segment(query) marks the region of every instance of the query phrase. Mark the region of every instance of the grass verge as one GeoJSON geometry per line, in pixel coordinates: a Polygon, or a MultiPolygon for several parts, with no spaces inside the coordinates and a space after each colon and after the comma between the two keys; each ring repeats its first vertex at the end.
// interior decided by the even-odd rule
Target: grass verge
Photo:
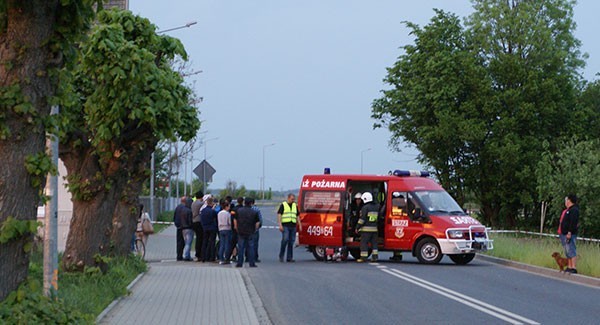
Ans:
{"type": "Polygon", "coordinates": [[[95,319],[114,299],[128,294],[126,287],[142,272],[147,269],[146,263],[134,256],[111,258],[108,264],[108,270],[104,274],[97,268],[88,268],[84,273],[66,273],[59,269],[58,290],[57,299],[53,300],[44,297],[42,293],[43,259],[41,251],[32,252],[28,280],[16,291],[4,301],[0,303],[0,323],[17,324],[49,323],[60,324],[93,324],[95,319]]]}
{"type": "MultiPolygon", "coordinates": [[[[488,255],[537,266],[558,269],[556,262],[550,255],[554,252],[559,252],[564,258],[564,251],[558,239],[531,235],[498,233],[493,233],[489,235],[494,241],[494,249],[485,253],[488,255]]],[[[600,245],[592,243],[586,243],[581,241],[577,241],[577,267],[578,273],[594,277],[600,277],[600,245]]]]}

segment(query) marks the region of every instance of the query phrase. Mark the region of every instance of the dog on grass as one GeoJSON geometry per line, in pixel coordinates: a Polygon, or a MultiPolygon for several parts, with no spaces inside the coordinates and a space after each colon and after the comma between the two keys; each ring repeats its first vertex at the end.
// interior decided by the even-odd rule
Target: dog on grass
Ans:
{"type": "Polygon", "coordinates": [[[568,266],[568,262],[567,258],[562,257],[559,252],[554,252],[551,256],[555,259],[560,269],[560,272],[564,272],[564,268],[568,266]]]}

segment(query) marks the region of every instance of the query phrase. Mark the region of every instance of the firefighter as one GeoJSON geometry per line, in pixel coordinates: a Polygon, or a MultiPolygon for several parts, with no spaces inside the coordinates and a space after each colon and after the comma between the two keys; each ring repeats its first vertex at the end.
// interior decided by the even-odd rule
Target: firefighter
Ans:
{"type": "Polygon", "coordinates": [[[371,244],[372,252],[372,256],[371,261],[375,263],[378,259],[378,230],[379,206],[373,200],[373,195],[369,192],[364,192],[361,197],[364,205],[361,209],[356,231],[361,233],[360,251],[360,257],[356,262],[364,262],[368,256],[369,243],[371,244]]]}

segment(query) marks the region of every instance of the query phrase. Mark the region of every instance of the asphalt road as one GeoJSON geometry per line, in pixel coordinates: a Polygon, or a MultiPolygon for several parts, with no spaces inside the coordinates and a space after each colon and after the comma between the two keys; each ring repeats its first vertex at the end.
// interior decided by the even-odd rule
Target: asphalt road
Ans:
{"type": "Polygon", "coordinates": [[[600,289],[571,283],[509,268],[477,259],[465,266],[456,266],[446,256],[439,265],[422,265],[414,258],[405,253],[403,262],[397,263],[386,262],[391,253],[380,253],[380,263],[330,262],[319,262],[303,247],[296,248],[294,252],[295,263],[279,263],[278,256],[281,234],[276,228],[276,206],[261,207],[265,221],[261,230],[259,252],[261,261],[258,268],[248,269],[248,273],[273,324],[423,324],[427,323],[452,324],[478,323],[493,324],[519,323],[524,324],[600,324],[600,289]]]}

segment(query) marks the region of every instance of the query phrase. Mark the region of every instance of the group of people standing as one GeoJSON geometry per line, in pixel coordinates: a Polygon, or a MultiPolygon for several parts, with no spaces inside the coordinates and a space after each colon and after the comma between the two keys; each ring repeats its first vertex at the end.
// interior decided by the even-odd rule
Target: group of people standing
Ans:
{"type": "Polygon", "coordinates": [[[259,230],[262,225],[262,213],[254,204],[254,198],[237,198],[237,205],[229,195],[224,199],[218,200],[209,194],[205,195],[200,191],[195,194],[195,200],[187,197],[182,197],[181,202],[176,208],[174,214],[174,223],[177,229],[177,261],[193,261],[191,254],[191,246],[195,235],[196,239],[195,248],[196,262],[218,262],[222,264],[229,264],[233,261],[237,262],[236,267],[242,267],[245,256],[248,260],[250,267],[256,267],[256,262],[260,262],[258,255],[259,230]],[[219,244],[216,248],[217,235],[219,244]]]}

